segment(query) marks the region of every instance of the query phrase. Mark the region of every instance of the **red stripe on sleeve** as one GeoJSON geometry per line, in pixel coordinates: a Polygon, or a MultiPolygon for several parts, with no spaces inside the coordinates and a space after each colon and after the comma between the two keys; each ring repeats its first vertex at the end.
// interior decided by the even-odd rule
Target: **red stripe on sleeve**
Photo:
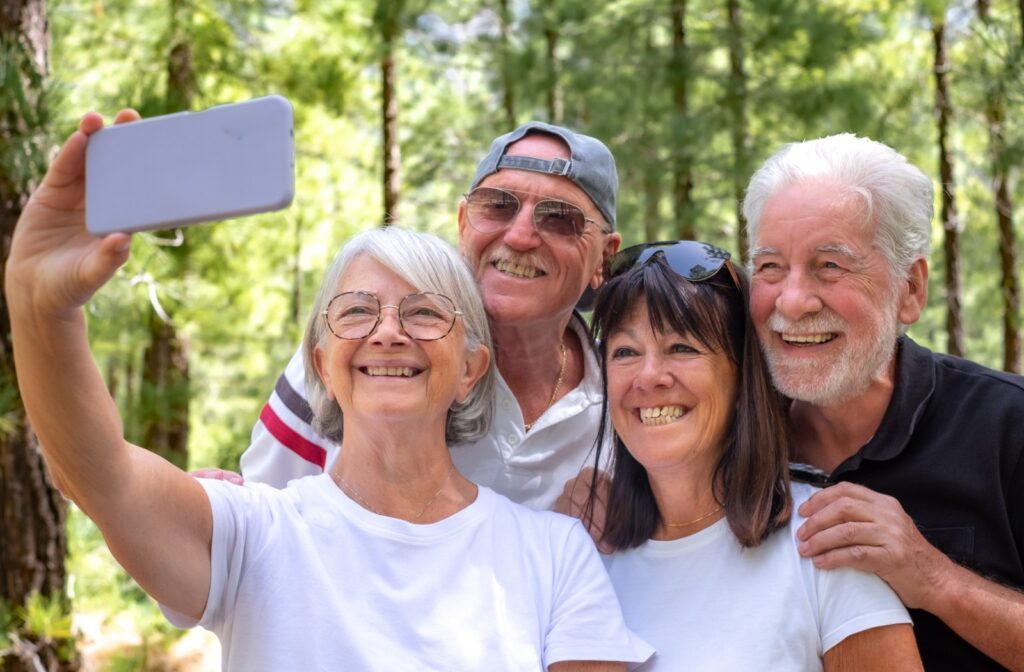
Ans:
{"type": "Polygon", "coordinates": [[[263,408],[260,415],[260,419],[274,437],[285,447],[293,452],[306,461],[318,466],[323,471],[326,461],[326,450],[305,438],[284,423],[268,403],[263,408]]]}

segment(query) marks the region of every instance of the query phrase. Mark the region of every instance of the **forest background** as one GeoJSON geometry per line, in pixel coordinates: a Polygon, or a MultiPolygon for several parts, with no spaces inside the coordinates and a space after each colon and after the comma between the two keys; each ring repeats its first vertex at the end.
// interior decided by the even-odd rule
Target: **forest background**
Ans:
{"type": "MultiPolygon", "coordinates": [[[[391,0],[3,0],[0,6],[0,236],[4,261],[18,214],[55,148],[88,109],[111,116],[123,106],[151,116],[278,93],[295,106],[296,199],[284,212],[163,234],[137,234],[130,262],[88,307],[92,345],[100,368],[125,417],[126,436],[185,467],[235,467],[262,405],[297,343],[317,282],[340,243],[357,231],[394,221],[456,241],[455,209],[490,138],[532,118],[564,124],[605,140],[616,156],[620,173],[619,226],[626,245],[647,240],[696,237],[718,243],[742,259],[747,242],[738,204],[751,171],[784,142],[848,131],[887,142],[932,176],[937,184],[929,306],[910,334],[926,345],[1019,373],[1021,362],[1018,242],[1024,231],[1014,207],[1021,199],[1023,2],[920,0],[391,0]]],[[[52,490],[17,396],[5,299],[0,307],[0,669],[216,669],[216,653],[180,649],[180,637],[109,557],[95,528],[52,490]]]]}

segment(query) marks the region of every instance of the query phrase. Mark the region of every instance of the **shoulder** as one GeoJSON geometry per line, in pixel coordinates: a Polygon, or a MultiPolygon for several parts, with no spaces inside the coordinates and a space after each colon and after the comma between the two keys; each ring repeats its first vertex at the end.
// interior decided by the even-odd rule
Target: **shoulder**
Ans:
{"type": "Polygon", "coordinates": [[[909,366],[917,366],[921,361],[930,360],[938,376],[942,376],[947,384],[955,384],[976,386],[996,394],[1008,394],[1024,405],[1024,376],[992,369],[971,360],[944,353],[933,352],[908,338],[903,342],[909,366]]]}

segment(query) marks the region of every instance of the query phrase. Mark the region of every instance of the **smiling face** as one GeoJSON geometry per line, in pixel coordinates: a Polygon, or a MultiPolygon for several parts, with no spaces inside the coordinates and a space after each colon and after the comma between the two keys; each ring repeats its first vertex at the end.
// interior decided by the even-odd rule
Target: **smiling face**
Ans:
{"type": "Polygon", "coordinates": [[[863,394],[874,381],[888,375],[901,325],[915,322],[923,305],[920,294],[913,291],[915,279],[905,282],[895,277],[882,254],[875,247],[875,226],[868,221],[863,199],[830,183],[797,183],[779,191],[765,206],[754,246],[751,300],[751,312],[777,388],[788,397],[822,406],[835,405],[863,394]]]}
{"type": "MultiPolygon", "coordinates": [[[[314,349],[315,367],[330,397],[343,411],[346,433],[352,423],[408,420],[421,423],[424,428],[440,426],[442,433],[449,409],[454,401],[463,401],[486,370],[490,355],[483,345],[467,352],[464,328],[461,318],[457,318],[451,332],[442,339],[431,341],[416,341],[404,333],[395,308],[386,307],[381,310],[381,321],[368,337],[358,340],[339,339],[328,333],[323,343],[314,349]]],[[[382,306],[397,306],[403,298],[419,290],[370,256],[360,255],[353,260],[339,282],[336,292],[367,292],[376,295],[382,306]]]]}
{"type": "MultiPolygon", "coordinates": [[[[477,186],[501,188],[512,191],[522,206],[507,229],[494,233],[484,234],[469,226],[464,201],[459,207],[460,250],[474,272],[483,297],[486,311],[492,323],[521,323],[567,317],[587,286],[599,286],[602,261],[618,249],[620,238],[617,233],[603,233],[604,224],[599,212],[584,192],[567,178],[528,171],[506,168],[488,176],[477,186]],[[597,222],[587,224],[581,236],[557,241],[543,238],[534,228],[532,221],[534,204],[545,199],[565,201],[581,208],[587,217],[597,222]]],[[[534,133],[512,144],[506,154],[548,159],[570,157],[567,147],[553,136],[534,133]]]]}
{"type": "Polygon", "coordinates": [[[709,348],[693,337],[672,330],[654,331],[646,305],[641,297],[634,301],[627,318],[607,337],[606,354],[608,405],[613,426],[632,456],[653,476],[674,474],[682,470],[706,474],[709,479],[721,453],[728,425],[735,408],[737,371],[726,354],[709,348]]]}

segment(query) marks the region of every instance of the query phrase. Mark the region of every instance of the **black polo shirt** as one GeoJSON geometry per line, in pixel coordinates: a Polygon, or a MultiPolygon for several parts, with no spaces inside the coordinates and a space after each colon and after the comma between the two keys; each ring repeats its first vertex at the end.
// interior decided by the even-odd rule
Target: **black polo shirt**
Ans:
{"type": "MultiPolygon", "coordinates": [[[[896,379],[892,400],[874,437],[857,453],[839,465],[828,480],[854,482],[897,498],[928,540],[954,560],[999,583],[1021,589],[1024,584],[1024,377],[998,372],[963,359],[931,352],[905,337],[898,342],[896,379]]],[[[1005,669],[964,641],[933,615],[919,610],[910,610],[925,670],[973,671],[1005,669]]]]}

